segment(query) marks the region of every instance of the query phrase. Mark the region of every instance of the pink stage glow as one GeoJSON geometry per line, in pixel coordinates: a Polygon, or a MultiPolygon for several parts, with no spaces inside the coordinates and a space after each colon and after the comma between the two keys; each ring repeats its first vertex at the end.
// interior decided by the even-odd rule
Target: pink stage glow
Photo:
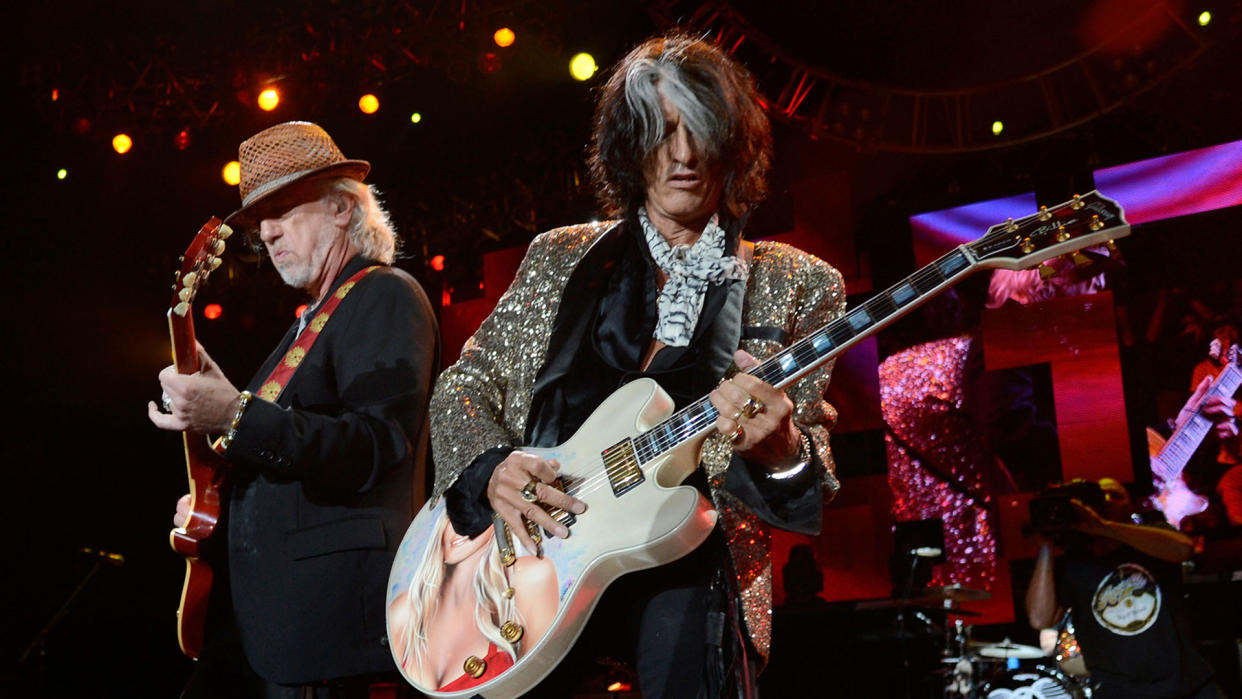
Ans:
{"type": "Polygon", "coordinates": [[[1242,140],[1199,149],[1097,170],[1094,174],[1096,188],[1104,195],[1116,200],[1123,206],[1127,220],[1133,225],[1224,208],[1242,204],[1242,140]]]}

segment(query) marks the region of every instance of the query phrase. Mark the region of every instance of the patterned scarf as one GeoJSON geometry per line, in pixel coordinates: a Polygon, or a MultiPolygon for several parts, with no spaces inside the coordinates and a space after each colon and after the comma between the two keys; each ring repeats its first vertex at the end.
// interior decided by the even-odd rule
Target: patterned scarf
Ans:
{"type": "Polygon", "coordinates": [[[658,322],[653,337],[669,346],[682,347],[689,344],[702,308],[708,284],[718,285],[729,280],[746,280],[749,267],[743,259],[724,255],[726,232],[718,225],[718,215],[714,214],[699,238],[693,245],[678,245],[672,248],[650,221],[644,208],[639,208],[638,217],[654,261],[669,276],[658,296],[658,322]]]}

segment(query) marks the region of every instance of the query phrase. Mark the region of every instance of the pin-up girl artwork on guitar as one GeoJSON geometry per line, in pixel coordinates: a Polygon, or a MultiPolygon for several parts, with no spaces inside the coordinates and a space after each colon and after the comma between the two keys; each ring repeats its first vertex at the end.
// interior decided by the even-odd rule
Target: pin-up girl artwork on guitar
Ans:
{"type": "Polygon", "coordinates": [[[551,560],[528,554],[519,546],[516,561],[505,567],[491,527],[472,538],[457,534],[440,504],[436,523],[411,574],[406,578],[407,588],[392,598],[388,613],[389,636],[403,672],[422,687],[447,692],[463,690],[483,684],[504,672],[543,637],[556,614],[558,603],[557,573],[551,560]]]}

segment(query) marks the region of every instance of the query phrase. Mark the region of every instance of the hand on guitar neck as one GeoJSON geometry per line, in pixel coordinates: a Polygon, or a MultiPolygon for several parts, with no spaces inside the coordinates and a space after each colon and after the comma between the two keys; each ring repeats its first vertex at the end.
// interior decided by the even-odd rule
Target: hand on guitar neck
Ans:
{"type": "Polygon", "coordinates": [[[1195,414],[1195,407],[1202,401],[1198,412],[1208,418],[1213,424],[1213,430],[1218,439],[1227,440],[1237,436],[1239,432],[1235,415],[1236,401],[1233,397],[1213,395],[1203,399],[1213,384],[1213,377],[1207,376],[1202,380],[1177,416],[1176,427],[1180,427],[1195,414]]]}
{"type": "Polygon", "coordinates": [[[227,431],[237,410],[240,392],[227,378],[201,345],[196,343],[197,353],[200,369],[195,374],[180,374],[174,364],[164,368],[158,376],[170,412],[162,412],[153,400],[148,403],[148,417],[160,429],[172,431],[186,431],[206,435],[223,433],[227,431]]]}

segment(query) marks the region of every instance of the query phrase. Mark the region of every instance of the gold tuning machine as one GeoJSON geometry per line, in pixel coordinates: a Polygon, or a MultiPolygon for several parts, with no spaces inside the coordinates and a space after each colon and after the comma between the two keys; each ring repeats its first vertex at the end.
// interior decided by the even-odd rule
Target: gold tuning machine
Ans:
{"type": "Polygon", "coordinates": [[[1070,206],[1071,209],[1076,211],[1082,209],[1085,205],[1078,194],[1074,194],[1070,206]]]}
{"type": "Polygon", "coordinates": [[[1049,221],[1052,217],[1052,213],[1048,211],[1047,206],[1040,206],[1039,217],[1038,217],[1040,221],[1049,221]]]}
{"type": "Polygon", "coordinates": [[[1069,239],[1071,234],[1066,230],[1064,225],[1059,225],[1055,238],[1057,242],[1063,242],[1069,239]]]}
{"type": "Polygon", "coordinates": [[[1100,219],[1098,214],[1093,214],[1089,226],[1090,230],[1095,231],[1099,231],[1104,227],[1104,223],[1100,219]]]}
{"type": "Polygon", "coordinates": [[[1034,245],[1029,237],[1025,237],[1022,241],[1020,248],[1024,254],[1028,254],[1034,251],[1034,245]]]}
{"type": "Polygon", "coordinates": [[[1013,218],[1007,218],[1005,230],[1010,233],[1018,231],[1018,226],[1014,222],[1013,218]]]}
{"type": "Polygon", "coordinates": [[[1041,263],[1038,268],[1041,280],[1048,280],[1057,274],[1057,270],[1051,265],[1047,263],[1041,263]]]}
{"type": "Polygon", "coordinates": [[[1110,239],[1104,244],[1106,248],[1110,253],[1114,255],[1118,253],[1118,249],[1115,241],[1110,239]]]}

